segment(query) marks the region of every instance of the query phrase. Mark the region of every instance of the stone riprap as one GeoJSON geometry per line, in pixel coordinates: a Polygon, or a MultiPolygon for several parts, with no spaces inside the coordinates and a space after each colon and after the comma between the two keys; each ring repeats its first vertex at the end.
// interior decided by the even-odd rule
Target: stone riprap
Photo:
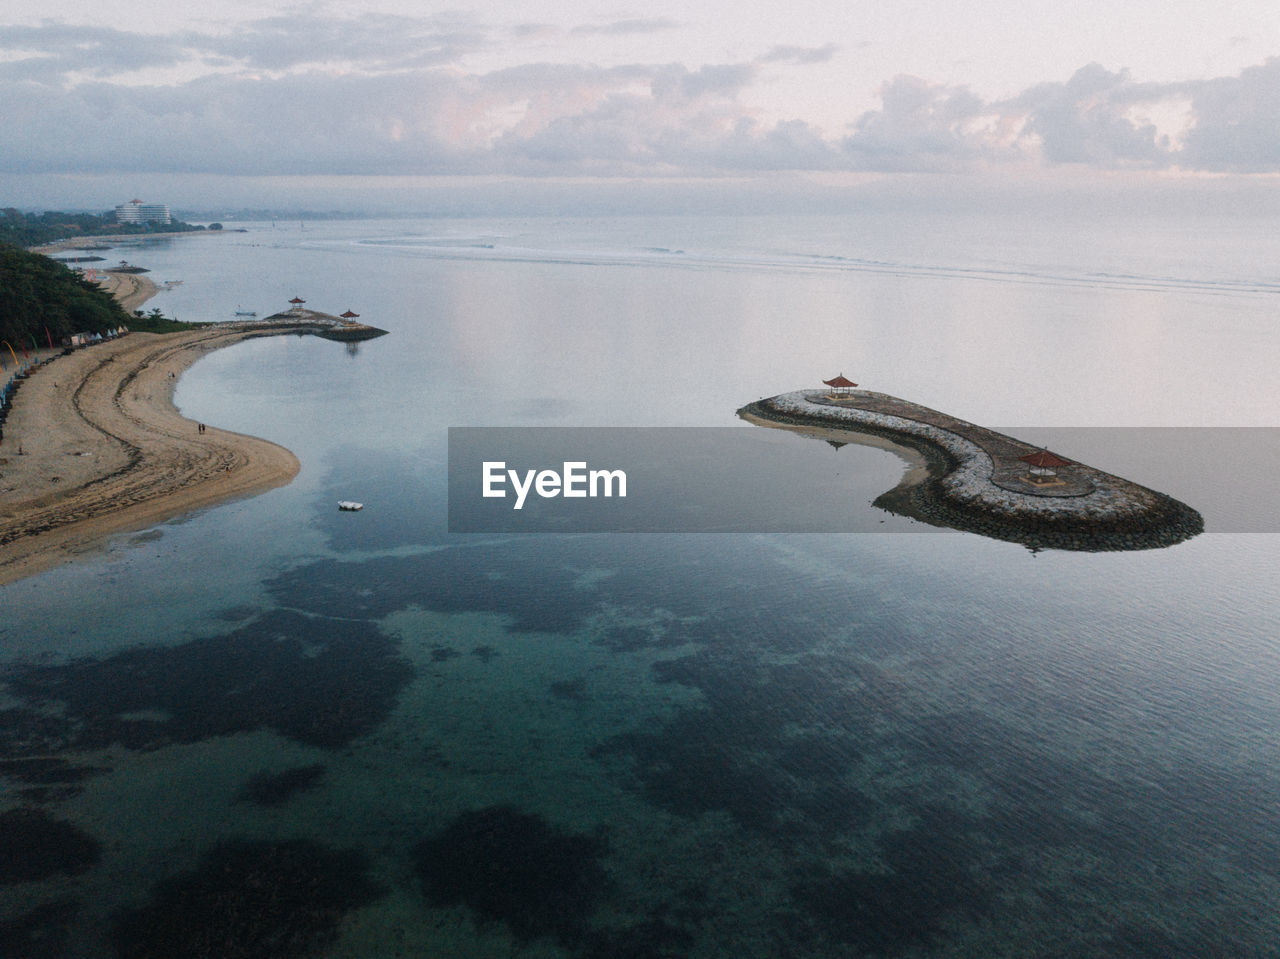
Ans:
{"type": "Polygon", "coordinates": [[[919,451],[925,458],[930,478],[921,483],[906,482],[876,499],[875,506],[934,525],[951,527],[1039,548],[1099,551],[1156,548],[1183,541],[1203,531],[1204,520],[1196,510],[1164,494],[1079,463],[1060,467],[1049,483],[1035,484],[1022,457],[1040,449],[1014,438],[887,394],[856,390],[836,398],[822,391],[797,391],[762,400],[738,410],[740,416],[767,425],[833,429],[880,436],[919,451]]]}
{"type": "Polygon", "coordinates": [[[263,318],[255,324],[265,329],[267,324],[283,329],[308,333],[327,339],[343,342],[363,341],[385,335],[388,331],[311,309],[295,308],[263,318]]]}

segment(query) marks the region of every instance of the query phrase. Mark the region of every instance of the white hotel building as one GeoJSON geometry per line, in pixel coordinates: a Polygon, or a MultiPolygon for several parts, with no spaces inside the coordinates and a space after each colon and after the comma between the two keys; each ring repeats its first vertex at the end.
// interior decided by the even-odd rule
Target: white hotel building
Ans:
{"type": "Polygon", "coordinates": [[[115,207],[115,216],[118,223],[153,223],[168,224],[173,220],[167,204],[147,204],[135,199],[115,207]]]}

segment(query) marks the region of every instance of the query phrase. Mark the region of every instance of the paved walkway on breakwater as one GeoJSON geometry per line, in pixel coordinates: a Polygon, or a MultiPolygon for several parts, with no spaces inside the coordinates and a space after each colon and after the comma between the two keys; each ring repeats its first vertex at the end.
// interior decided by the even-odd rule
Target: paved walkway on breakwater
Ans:
{"type": "Polygon", "coordinates": [[[1089,476],[1099,471],[1076,463],[1057,469],[1053,485],[1037,485],[1029,480],[1029,466],[1019,458],[1038,452],[1039,448],[1007,435],[891,395],[867,391],[855,391],[846,398],[833,398],[826,394],[817,393],[805,394],[811,404],[839,409],[852,408],[910,420],[950,432],[978,446],[992,461],[991,483],[1008,491],[1043,497],[1067,497],[1086,496],[1098,488],[1089,476]]]}
{"type": "Polygon", "coordinates": [[[914,486],[901,486],[876,500],[877,506],[936,525],[961,529],[1037,547],[1089,550],[1152,548],[1180,542],[1203,531],[1203,518],[1193,509],[1161,493],[1079,463],[1058,469],[1063,485],[1039,487],[1027,481],[1029,466],[1018,458],[1039,449],[1009,436],[887,394],[858,390],[836,400],[823,391],[799,391],[751,403],[738,414],[770,424],[847,430],[884,436],[924,452],[930,462],[930,480],[914,486]]]}

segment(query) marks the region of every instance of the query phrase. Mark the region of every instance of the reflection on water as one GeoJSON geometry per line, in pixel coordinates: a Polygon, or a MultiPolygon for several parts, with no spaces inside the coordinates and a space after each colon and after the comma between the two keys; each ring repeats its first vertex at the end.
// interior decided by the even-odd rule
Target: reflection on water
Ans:
{"type": "MultiPolygon", "coordinates": [[[[1280,665],[1271,634],[1229,610],[1262,584],[1247,573],[1235,592],[1208,603],[1203,585],[1152,614],[1123,600],[1156,570],[1170,583],[1194,577],[1204,558],[1112,564],[1108,574],[1077,564],[1008,563],[999,546],[949,537],[694,537],[632,537],[624,554],[612,539],[537,537],[392,559],[307,563],[268,584],[282,610],[264,613],[230,634],[64,666],[18,668],[7,673],[6,753],[60,763],[26,770],[65,791],[20,800],[46,812],[34,856],[55,864],[44,880],[10,885],[11,942],[41,942],[37,928],[72,929],[66,955],[89,955],[105,929],[121,955],[163,955],[171,936],[204,935],[229,946],[285,937],[306,954],[411,955],[432,950],[603,956],[639,941],[658,955],[777,955],[776,944],[810,955],[994,949],[1056,941],[1071,955],[1198,954],[1227,926],[1243,954],[1265,954],[1280,832],[1264,745],[1280,708],[1271,685],[1247,678],[1280,665]],[[155,809],[186,807],[220,827],[193,843],[186,816],[131,822],[101,803],[142,803],[153,774],[192,760],[206,779],[177,774],[155,809]],[[108,886],[121,842],[150,864],[143,888],[108,886]],[[925,542],[939,543],[928,586],[906,578],[925,542]],[[1203,624],[1217,621],[1241,646],[1198,643],[1203,624]],[[269,912],[258,896],[277,885],[293,890],[269,912]],[[1047,604],[1037,595],[1065,576],[1072,585],[1047,604]],[[1095,610],[1093,627],[1082,635],[1075,603],[1095,610]],[[1199,878],[1211,868],[1219,893],[1204,897],[1199,878]]],[[[1250,568],[1213,537],[1215,561],[1240,573],[1250,568]]]]}
{"type": "MultiPolygon", "coordinates": [[[[874,363],[885,388],[987,423],[1008,420],[1010,405],[988,385],[1028,376],[1024,422],[1168,421],[1274,395],[1266,351],[1250,350],[1260,294],[1051,286],[963,280],[952,252],[926,256],[928,239],[885,236],[883,261],[947,265],[944,277],[809,271],[439,260],[354,245],[345,223],[265,246],[253,232],[203,244],[197,261],[178,242],[156,250],[153,271],[185,280],[160,307],[270,306],[282,275],[306,288],[283,293],[350,307],[393,333],[349,356],[337,345],[293,338],[247,343],[203,359],[181,382],[178,402],[200,420],[267,436],[297,451],[304,469],[293,486],[193,517],[79,565],[6,588],[0,628],[0,955],[58,957],[213,955],[624,957],[1021,955],[1072,956],[1271,955],[1280,936],[1280,829],[1274,731],[1280,718],[1276,537],[1207,535],[1162,552],[1096,555],[1045,553],[963,535],[451,535],[446,528],[447,426],[727,425],[742,402],[829,375],[835,354],[874,363]],[[1188,395],[1189,364],[1218,370],[1223,397],[1188,395]],[[1044,391],[1046,366],[1070,367],[1081,395],[1044,391]],[[970,352],[973,337],[995,331],[1002,350],[970,352]],[[367,504],[359,515],[336,512],[345,497],[367,504]],[[1137,350],[1155,329],[1167,351],[1137,350]],[[1110,352],[1088,338],[1113,327],[1110,352]]],[[[737,256],[754,226],[650,222],[575,225],[601,247],[699,251],[699,238],[737,256]]],[[[769,247],[861,256],[869,236],[837,246],[825,220],[800,237],[793,223],[775,223],[769,247]]],[[[793,442],[834,464],[864,453],[890,487],[904,469],[889,453],[793,442]]],[[[1127,270],[1135,276],[1179,276],[1174,256],[1127,270]]],[[[1054,262],[1051,245],[1033,248],[1053,272],[1081,273],[1088,263],[1054,262]]],[[[1249,278],[1207,261],[1190,279],[1249,278]]],[[[981,268],[1034,256],[985,249],[981,268]]],[[[490,223],[463,232],[499,237],[490,223]]]]}

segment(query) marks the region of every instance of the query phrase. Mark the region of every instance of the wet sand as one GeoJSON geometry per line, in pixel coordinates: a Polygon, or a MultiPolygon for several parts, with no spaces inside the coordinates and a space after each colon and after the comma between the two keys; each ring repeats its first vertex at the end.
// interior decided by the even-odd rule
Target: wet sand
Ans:
{"type": "Polygon", "coordinates": [[[97,285],[113,296],[130,315],[159,291],[155,282],[143,275],[137,274],[107,272],[97,285]]]}
{"type": "MultiPolygon", "coordinates": [[[[100,548],[107,536],[148,526],[184,513],[287,484],[300,469],[293,453],[268,441],[210,427],[204,433],[173,406],[173,391],[180,373],[207,352],[262,333],[240,327],[217,327],[167,335],[136,333],[55,358],[32,373],[18,393],[0,445],[0,584],[30,575],[100,548]]],[[[121,285],[127,298],[141,295],[149,281],[121,285]]]]}

